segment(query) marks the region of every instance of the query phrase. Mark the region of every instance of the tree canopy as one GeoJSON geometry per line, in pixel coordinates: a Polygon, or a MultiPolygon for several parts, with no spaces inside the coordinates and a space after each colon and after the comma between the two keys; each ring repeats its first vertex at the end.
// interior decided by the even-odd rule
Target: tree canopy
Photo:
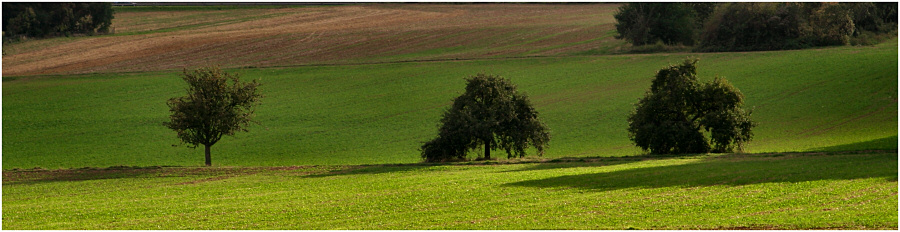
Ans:
{"type": "Polygon", "coordinates": [[[628,126],[629,137],[637,146],[656,154],[704,153],[709,152],[730,152],[743,149],[743,145],[752,139],[751,129],[757,124],[750,119],[751,112],[743,110],[743,94],[723,78],[716,77],[712,82],[699,84],[696,75],[696,64],[699,59],[687,59],[682,64],[669,66],[658,71],[649,91],[641,98],[628,118],[628,126]],[[706,138],[704,131],[710,135],[710,139],[706,138]]]}
{"type": "Polygon", "coordinates": [[[23,36],[34,37],[42,37],[62,35],[104,33],[108,32],[112,23],[113,15],[112,4],[108,2],[102,3],[48,3],[19,2],[15,3],[3,3],[3,29],[5,37],[23,36]]]}
{"type": "Polygon", "coordinates": [[[696,14],[690,5],[685,3],[627,3],[620,7],[618,12],[614,16],[616,20],[616,29],[619,34],[617,38],[624,39],[636,46],[651,44],[658,42],[672,45],[676,44],[693,45],[697,19],[696,14]]]}
{"type": "Polygon", "coordinates": [[[454,99],[452,107],[444,112],[439,129],[438,137],[425,143],[421,146],[422,157],[429,162],[434,162],[465,159],[468,151],[484,146],[484,159],[491,159],[490,152],[493,148],[498,147],[506,151],[509,158],[516,156],[521,157],[526,155],[526,149],[532,146],[536,148],[539,155],[543,153],[550,139],[549,129],[540,119],[537,112],[532,106],[527,96],[517,92],[516,87],[508,79],[492,75],[479,74],[466,78],[467,84],[464,93],[454,99]]]}
{"type": "Polygon", "coordinates": [[[204,67],[189,72],[186,68],[183,72],[182,78],[188,85],[188,95],[169,99],[167,103],[170,108],[170,121],[163,124],[176,132],[179,139],[193,148],[201,144],[205,146],[205,164],[210,167],[211,163],[210,147],[219,141],[223,135],[233,135],[239,131],[247,131],[247,127],[252,121],[255,107],[262,96],[256,91],[259,84],[256,80],[249,82],[241,82],[237,74],[231,74],[223,71],[217,67],[204,67]]]}
{"type": "Polygon", "coordinates": [[[736,2],[734,3],[627,3],[622,5],[614,16],[616,22],[617,38],[624,39],[636,46],[658,43],[669,45],[697,45],[694,49],[698,51],[738,51],[796,49],[818,46],[857,44],[871,44],[885,38],[896,36],[898,3],[863,3],[783,2],[779,3],[759,2],[736,2]]]}

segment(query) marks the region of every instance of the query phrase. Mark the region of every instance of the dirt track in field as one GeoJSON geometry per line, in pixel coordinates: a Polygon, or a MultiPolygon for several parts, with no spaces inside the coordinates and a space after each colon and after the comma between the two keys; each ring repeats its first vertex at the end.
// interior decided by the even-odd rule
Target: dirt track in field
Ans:
{"type": "Polygon", "coordinates": [[[128,12],[116,14],[113,25],[116,35],[38,40],[4,45],[3,72],[4,76],[170,70],[216,63],[224,67],[258,67],[324,64],[341,64],[445,59],[467,59],[532,56],[561,56],[618,46],[624,42],[613,39],[608,33],[615,28],[612,16],[618,6],[611,4],[477,4],[455,5],[421,4],[367,4],[327,7],[156,12],[128,12]]]}

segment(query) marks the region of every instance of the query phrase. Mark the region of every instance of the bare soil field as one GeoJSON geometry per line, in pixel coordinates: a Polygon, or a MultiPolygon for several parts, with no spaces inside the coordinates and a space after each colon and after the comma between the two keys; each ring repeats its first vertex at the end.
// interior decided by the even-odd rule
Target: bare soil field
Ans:
{"type": "Polygon", "coordinates": [[[217,63],[226,68],[394,62],[431,60],[497,58],[538,56],[561,56],[577,54],[602,53],[624,46],[624,41],[614,39],[614,13],[618,4],[607,4],[363,4],[325,7],[180,11],[126,12],[116,13],[113,23],[114,34],[101,36],[59,38],[3,44],[3,76],[153,71],[179,69],[217,63]]]}

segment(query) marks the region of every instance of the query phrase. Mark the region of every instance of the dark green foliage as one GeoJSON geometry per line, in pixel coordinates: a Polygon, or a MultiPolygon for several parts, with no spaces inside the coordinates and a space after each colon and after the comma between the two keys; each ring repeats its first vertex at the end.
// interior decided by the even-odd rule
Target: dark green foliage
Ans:
{"type": "Polygon", "coordinates": [[[803,6],[810,8],[809,21],[812,34],[808,36],[808,43],[813,46],[845,45],[849,43],[850,38],[854,33],[855,26],[851,16],[851,12],[846,9],[843,5],[835,4],[823,4],[807,3],[803,6]]]}
{"type": "Polygon", "coordinates": [[[730,3],[625,3],[614,16],[617,21],[616,28],[619,33],[618,38],[627,40],[637,47],[661,42],[667,45],[689,45],[699,44],[696,51],[742,51],[796,49],[818,46],[877,43],[868,40],[881,40],[885,37],[878,34],[896,34],[897,24],[897,3],[839,3],[795,2],[779,3],[740,2],[730,3]],[[853,37],[862,37],[855,41],[853,37]]]}
{"type": "Polygon", "coordinates": [[[702,115],[699,122],[710,134],[710,141],[713,146],[711,152],[731,152],[735,150],[741,151],[745,143],[750,141],[752,137],[751,129],[757,124],[749,119],[752,112],[747,112],[743,110],[743,97],[742,93],[724,78],[717,77],[711,82],[702,84],[698,93],[700,99],[695,102],[697,115],[702,115]]]}
{"type": "Polygon", "coordinates": [[[104,33],[108,32],[113,18],[112,4],[108,2],[102,3],[24,3],[3,3],[3,26],[4,36],[14,38],[21,36],[34,37],[38,38],[63,35],[104,33]]]}
{"type": "MultiPolygon", "coordinates": [[[[619,34],[617,38],[624,39],[636,46],[651,44],[661,41],[666,44],[671,45],[681,44],[684,45],[694,45],[694,33],[697,26],[697,20],[693,5],[682,3],[627,3],[622,6],[614,16],[616,20],[616,29],[619,34]]],[[[706,9],[707,5],[699,4],[695,6],[699,9],[706,9]]]]}
{"type": "Polygon", "coordinates": [[[817,46],[844,45],[849,44],[851,36],[855,33],[855,27],[854,17],[865,18],[865,16],[853,16],[853,12],[848,5],[829,3],[730,3],[721,5],[707,21],[700,35],[700,51],[739,51],[795,49],[817,46]]]}
{"type": "Polygon", "coordinates": [[[210,147],[220,140],[223,135],[233,135],[238,131],[247,131],[247,127],[252,120],[254,109],[261,97],[257,92],[258,83],[255,79],[251,82],[240,82],[238,75],[224,72],[217,67],[205,67],[189,72],[185,68],[182,79],[189,84],[187,96],[177,97],[169,99],[167,103],[170,108],[170,121],[163,124],[169,128],[176,131],[179,139],[193,148],[201,144],[205,146],[206,166],[211,166],[210,147]]]}
{"type": "Polygon", "coordinates": [[[758,50],[795,49],[803,47],[800,40],[808,30],[805,16],[801,17],[802,13],[800,5],[796,4],[764,3],[730,3],[719,7],[706,23],[700,37],[700,46],[703,51],[735,51],[758,50]]]}
{"type": "Polygon", "coordinates": [[[634,110],[628,118],[629,125],[628,129],[629,137],[637,146],[656,154],[670,154],[720,152],[731,152],[736,149],[741,150],[743,145],[752,138],[751,128],[756,124],[750,120],[750,112],[743,111],[743,95],[723,78],[717,78],[712,82],[703,84],[697,83],[696,68],[697,59],[688,59],[683,64],[670,66],[658,71],[650,89],[636,105],[634,110]],[[704,131],[710,134],[710,140],[705,139],[704,131]]]}
{"type": "Polygon", "coordinates": [[[851,17],[855,27],[855,31],[854,35],[857,36],[864,32],[864,31],[876,33],[888,33],[897,30],[897,16],[898,4],[895,2],[880,2],[876,3],[870,2],[844,2],[839,4],[841,5],[850,12],[851,17]]]}
{"type": "Polygon", "coordinates": [[[704,2],[692,2],[688,3],[684,3],[691,7],[693,11],[695,17],[696,23],[695,23],[697,30],[702,29],[703,25],[706,21],[714,12],[716,8],[719,4],[718,3],[704,2]]]}
{"type": "Polygon", "coordinates": [[[465,93],[455,98],[452,107],[443,113],[438,137],[425,143],[421,148],[421,155],[428,162],[434,162],[458,160],[465,160],[468,151],[484,146],[484,159],[490,159],[491,148],[500,148],[506,151],[510,159],[515,156],[525,157],[527,147],[534,146],[538,151],[539,155],[543,154],[550,137],[549,130],[543,122],[538,118],[538,114],[526,96],[517,92],[515,87],[509,80],[499,76],[479,74],[466,79],[467,83],[465,93]]]}

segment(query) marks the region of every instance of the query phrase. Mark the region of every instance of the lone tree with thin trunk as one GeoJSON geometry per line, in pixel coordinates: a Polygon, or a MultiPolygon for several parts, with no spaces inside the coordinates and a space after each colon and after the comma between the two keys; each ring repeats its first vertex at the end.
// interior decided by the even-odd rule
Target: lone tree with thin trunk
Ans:
{"type": "Polygon", "coordinates": [[[538,113],[532,106],[526,95],[518,93],[515,86],[507,79],[492,75],[479,74],[466,79],[467,83],[465,93],[455,99],[451,108],[444,112],[439,131],[438,137],[425,143],[421,148],[421,155],[428,162],[435,162],[465,159],[468,151],[484,146],[483,159],[491,159],[491,150],[495,148],[505,149],[509,159],[515,156],[524,157],[526,148],[533,146],[537,149],[539,155],[542,155],[550,138],[549,128],[538,118],[538,113]]]}
{"type": "Polygon", "coordinates": [[[233,135],[238,131],[247,131],[247,127],[252,120],[255,107],[262,96],[256,92],[259,85],[256,79],[249,82],[241,82],[237,74],[229,74],[216,67],[204,67],[192,71],[184,70],[182,79],[189,84],[187,96],[177,97],[169,99],[167,104],[170,108],[170,121],[163,124],[169,128],[176,131],[179,139],[193,149],[202,144],[205,148],[205,166],[211,166],[211,159],[210,148],[221,139],[223,135],[233,135]]]}

